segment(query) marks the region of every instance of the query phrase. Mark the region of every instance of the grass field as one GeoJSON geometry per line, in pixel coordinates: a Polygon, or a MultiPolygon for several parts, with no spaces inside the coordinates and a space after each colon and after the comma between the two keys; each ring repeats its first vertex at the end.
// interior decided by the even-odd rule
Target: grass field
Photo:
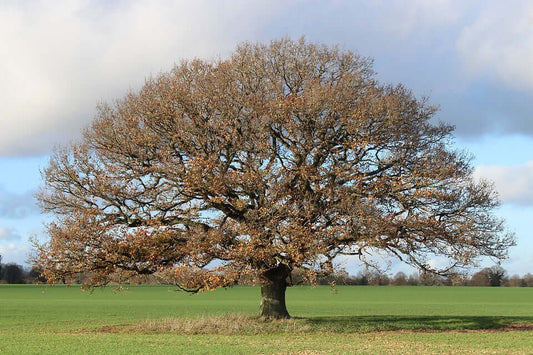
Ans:
{"type": "Polygon", "coordinates": [[[238,287],[195,295],[187,294],[168,287],[131,286],[118,293],[111,287],[83,293],[78,287],[18,286],[0,285],[0,354],[88,354],[247,354],[398,353],[463,353],[533,354],[533,288],[417,287],[338,286],[333,290],[329,287],[294,287],[287,290],[288,309],[294,320],[265,322],[254,317],[258,310],[260,289],[256,287],[238,287]]]}

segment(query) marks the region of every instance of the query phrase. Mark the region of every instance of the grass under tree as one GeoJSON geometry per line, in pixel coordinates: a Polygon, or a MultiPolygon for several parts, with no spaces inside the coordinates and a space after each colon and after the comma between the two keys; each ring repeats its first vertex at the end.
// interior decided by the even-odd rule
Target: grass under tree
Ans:
{"type": "Polygon", "coordinates": [[[533,350],[533,288],[447,287],[407,287],[338,286],[333,289],[327,286],[289,288],[286,299],[291,303],[292,319],[266,321],[257,316],[258,287],[237,287],[192,295],[164,286],[128,286],[119,291],[111,287],[82,293],[78,287],[24,285],[20,286],[2,285],[0,289],[2,308],[0,315],[0,354],[49,353],[193,353],[264,353],[268,354],[283,353],[307,354],[322,353],[510,353],[525,354],[533,350]]]}

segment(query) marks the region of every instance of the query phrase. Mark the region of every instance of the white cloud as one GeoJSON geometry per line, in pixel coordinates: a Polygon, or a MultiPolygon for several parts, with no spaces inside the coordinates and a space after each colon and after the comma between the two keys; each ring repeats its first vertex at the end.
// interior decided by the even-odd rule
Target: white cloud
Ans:
{"type": "Polygon", "coordinates": [[[8,244],[4,243],[0,240],[0,254],[2,257],[2,263],[7,264],[5,263],[10,263],[25,264],[26,261],[30,252],[30,245],[21,245],[13,243],[8,244]]]}
{"type": "Polygon", "coordinates": [[[385,0],[387,1],[369,2],[366,4],[379,13],[371,23],[376,27],[392,36],[406,38],[416,32],[427,31],[436,28],[448,27],[456,23],[460,18],[464,7],[461,1],[447,0],[435,0],[431,1],[423,0],[385,0]]]}
{"type": "MultiPolygon", "coordinates": [[[[30,2],[0,1],[0,152],[0,156],[17,156],[47,154],[54,144],[61,144],[78,137],[82,127],[90,122],[97,102],[120,98],[129,89],[138,90],[146,77],[168,69],[183,58],[225,56],[239,42],[247,40],[266,40],[285,35],[296,37],[306,34],[312,40],[344,45],[365,55],[375,55],[383,59],[380,71],[385,74],[384,81],[401,81],[423,94],[436,90],[453,91],[457,85],[455,43],[460,32],[457,48],[464,64],[474,75],[493,73],[510,86],[533,87],[533,72],[524,66],[532,62],[531,34],[523,31],[532,21],[526,17],[530,2],[467,2],[456,0],[381,0],[373,2],[340,0],[328,2],[295,0],[250,1],[244,0],[210,1],[163,0],[143,1],[36,0],[30,2]]],[[[516,125],[517,117],[497,117],[508,126],[516,125]]],[[[505,100],[501,107],[515,107],[505,100]]],[[[453,102],[450,107],[464,106],[453,102]]]]}
{"type": "Polygon", "coordinates": [[[474,22],[464,27],[457,42],[457,49],[467,71],[473,75],[485,76],[495,78],[511,87],[518,88],[533,89],[533,72],[531,68],[533,61],[533,1],[511,0],[509,1],[501,1],[483,2],[484,10],[480,12],[474,22]]]}
{"type": "Polygon", "coordinates": [[[40,213],[33,196],[35,192],[31,191],[20,194],[11,192],[7,190],[0,184],[0,218],[19,219],[40,213]]]}
{"type": "Polygon", "coordinates": [[[533,161],[529,161],[523,164],[510,166],[497,165],[493,166],[480,165],[476,167],[474,174],[477,178],[484,178],[494,182],[496,190],[499,192],[502,202],[506,203],[526,206],[533,205],[533,161]]]}
{"type": "Polygon", "coordinates": [[[1,227],[0,228],[0,242],[4,243],[5,242],[10,241],[12,242],[21,240],[22,238],[14,228],[6,227],[7,228],[1,227]]]}
{"type": "Polygon", "coordinates": [[[198,56],[209,57],[226,54],[236,43],[250,38],[263,23],[274,16],[278,5],[269,3],[252,5],[244,0],[225,2],[195,1],[131,1],[119,2],[73,0],[67,1],[3,2],[0,7],[0,116],[2,127],[0,131],[0,155],[23,155],[47,152],[53,144],[71,139],[79,134],[81,127],[89,122],[94,114],[94,107],[98,101],[119,98],[130,88],[138,88],[147,76],[166,70],[181,59],[198,56]]]}

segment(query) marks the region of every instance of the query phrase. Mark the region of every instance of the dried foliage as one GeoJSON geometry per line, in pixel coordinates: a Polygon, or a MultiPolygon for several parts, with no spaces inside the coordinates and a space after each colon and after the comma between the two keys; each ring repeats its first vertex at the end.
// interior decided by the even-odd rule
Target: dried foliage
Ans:
{"type": "Polygon", "coordinates": [[[131,325],[115,327],[105,327],[100,331],[109,332],[121,332],[146,334],[155,333],[163,333],[186,334],[194,335],[199,334],[217,334],[232,335],[239,334],[292,333],[308,333],[312,331],[312,327],[304,321],[295,319],[285,320],[273,320],[267,321],[263,319],[240,314],[227,314],[222,316],[193,318],[172,318],[154,321],[146,321],[131,325]]]}
{"type": "Polygon", "coordinates": [[[230,285],[242,277],[266,277],[271,270],[289,271],[297,267],[324,274],[333,272],[334,259],[340,255],[358,255],[364,262],[366,254],[380,249],[424,270],[441,271],[467,265],[480,255],[503,258],[514,239],[491,212],[497,205],[496,195],[490,183],[473,181],[469,157],[451,148],[451,126],[431,122],[437,109],[402,86],[382,85],[375,80],[371,61],[353,53],[300,40],[281,39],[267,44],[241,44],[229,59],[210,62],[199,60],[185,61],[171,71],[148,80],[139,93],[132,93],[110,105],[101,105],[93,124],[85,130],[82,142],[56,150],[43,174],[45,183],[38,197],[44,211],[56,214],[57,220],[49,225],[50,242],[37,246],[35,260],[51,281],[80,272],[90,272],[92,285],[103,283],[119,269],[138,274],[165,274],[188,290],[202,290],[230,285]],[[442,270],[433,270],[427,259],[434,255],[446,256],[451,263],[442,270]]]}

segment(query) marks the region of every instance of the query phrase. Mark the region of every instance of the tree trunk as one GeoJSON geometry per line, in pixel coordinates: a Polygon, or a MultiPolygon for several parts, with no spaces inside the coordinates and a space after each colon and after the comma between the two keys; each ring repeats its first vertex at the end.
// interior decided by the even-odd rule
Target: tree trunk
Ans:
{"type": "Polygon", "coordinates": [[[274,319],[291,318],[286,308],[285,297],[285,293],[287,286],[287,278],[290,273],[290,268],[283,264],[281,264],[276,267],[267,271],[262,274],[261,297],[260,316],[264,318],[274,319]]]}

